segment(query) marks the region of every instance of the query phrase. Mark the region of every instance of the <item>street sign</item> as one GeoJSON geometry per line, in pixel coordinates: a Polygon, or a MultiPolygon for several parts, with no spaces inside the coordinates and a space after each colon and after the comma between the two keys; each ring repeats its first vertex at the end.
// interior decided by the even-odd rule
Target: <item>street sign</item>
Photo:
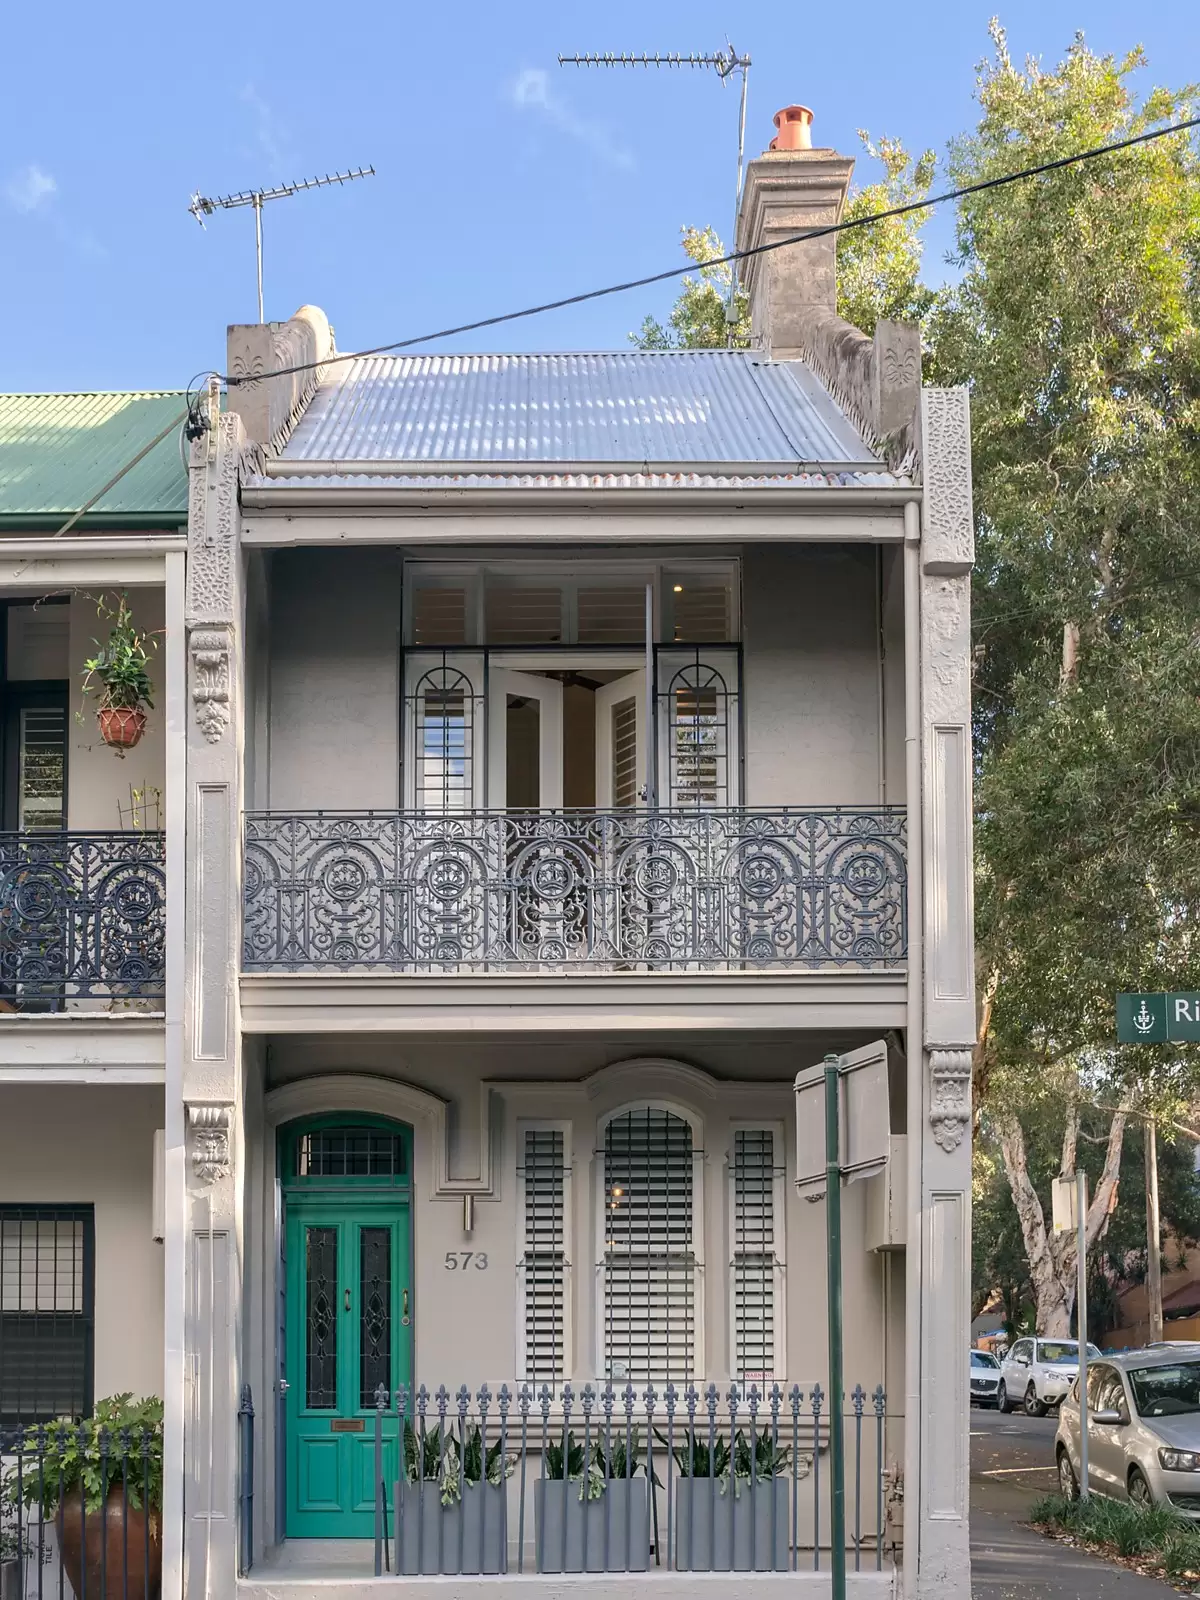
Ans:
{"type": "MultiPolygon", "coordinates": [[[[886,1165],[890,1149],[890,1122],[886,1042],[879,1041],[839,1057],[839,1163],[847,1183],[873,1175],[886,1165]]],[[[800,1193],[815,1201],[824,1193],[826,1181],[824,1065],[803,1070],[795,1079],[795,1103],[797,1127],[796,1187],[800,1193]]]]}
{"type": "Polygon", "coordinates": [[[1172,992],[1168,993],[1119,993],[1116,998],[1118,1043],[1200,1042],[1200,992],[1172,992]]]}

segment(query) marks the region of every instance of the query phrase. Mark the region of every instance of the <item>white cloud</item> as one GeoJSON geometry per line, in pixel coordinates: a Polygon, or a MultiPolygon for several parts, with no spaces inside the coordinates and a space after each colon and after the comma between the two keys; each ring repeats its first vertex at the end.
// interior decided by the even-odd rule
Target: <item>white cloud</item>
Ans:
{"type": "Polygon", "coordinates": [[[34,162],[11,175],[4,189],[5,197],[11,207],[22,214],[30,214],[47,204],[57,191],[57,180],[34,162]]]}
{"type": "Polygon", "coordinates": [[[287,130],[281,124],[270,106],[258,92],[252,81],[243,86],[239,99],[253,112],[255,126],[254,130],[259,151],[266,159],[278,177],[287,161],[288,151],[287,130]]]}
{"type": "Polygon", "coordinates": [[[565,99],[550,90],[548,73],[543,69],[527,68],[520,73],[510,88],[511,103],[518,109],[541,116],[560,132],[584,146],[599,160],[611,166],[630,170],[635,164],[632,154],[615,140],[605,126],[579,118],[565,99]]]}

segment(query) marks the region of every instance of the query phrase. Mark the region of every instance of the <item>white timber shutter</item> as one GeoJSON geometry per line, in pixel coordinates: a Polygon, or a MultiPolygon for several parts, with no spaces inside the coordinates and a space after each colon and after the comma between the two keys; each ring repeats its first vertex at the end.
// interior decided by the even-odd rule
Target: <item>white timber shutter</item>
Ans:
{"type": "Polygon", "coordinates": [[[606,1377],[617,1383],[664,1385],[691,1381],[696,1374],[698,1260],[695,1246],[696,1190],[694,1141],[691,1125],[682,1117],[666,1109],[643,1107],[622,1112],[606,1123],[603,1146],[603,1316],[602,1345],[606,1377]]]}
{"type": "Polygon", "coordinates": [[[780,1255],[777,1236],[778,1207],[775,1132],[769,1128],[735,1130],[731,1160],[732,1206],[732,1255],[730,1277],[733,1373],[743,1384],[770,1382],[780,1375],[777,1370],[778,1309],[776,1287],[780,1255]]]}
{"type": "Polygon", "coordinates": [[[525,1125],[521,1135],[520,1191],[522,1206],[522,1232],[520,1266],[524,1358],[523,1380],[531,1385],[556,1387],[566,1375],[567,1270],[567,1197],[566,1132],[560,1127],[525,1125]]]}

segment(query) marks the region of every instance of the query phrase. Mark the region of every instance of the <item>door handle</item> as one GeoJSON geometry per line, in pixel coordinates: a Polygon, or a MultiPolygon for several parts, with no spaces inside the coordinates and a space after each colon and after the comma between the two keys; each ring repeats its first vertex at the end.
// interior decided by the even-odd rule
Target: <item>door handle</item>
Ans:
{"type": "Polygon", "coordinates": [[[407,1327],[410,1323],[409,1306],[409,1291],[406,1287],[402,1292],[402,1325],[407,1327]]]}
{"type": "Polygon", "coordinates": [[[288,1393],[290,1386],[288,1380],[284,1379],[280,1379],[278,1383],[278,1387],[280,1395],[285,1395],[288,1393]]]}
{"type": "Polygon", "coordinates": [[[344,1292],[344,1308],[348,1313],[351,1309],[351,1292],[349,1288],[346,1288],[344,1292]]]}

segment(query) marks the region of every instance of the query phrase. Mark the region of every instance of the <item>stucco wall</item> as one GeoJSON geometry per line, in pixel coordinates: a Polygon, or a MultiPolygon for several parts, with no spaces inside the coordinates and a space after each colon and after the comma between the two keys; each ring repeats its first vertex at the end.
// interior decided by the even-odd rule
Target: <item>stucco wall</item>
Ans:
{"type": "Polygon", "coordinates": [[[163,1392],[163,1246],[152,1239],[153,1132],[164,1124],[162,1089],[126,1086],[41,1087],[0,1085],[0,1202],[23,1204],[92,1204],[95,1209],[95,1291],[94,1392],[97,1398],[130,1390],[136,1395],[163,1392]]]}
{"type": "MultiPolygon", "coordinates": [[[[518,1367],[518,1123],[531,1117],[571,1123],[571,1367],[580,1380],[596,1377],[597,1144],[599,1118],[620,1106],[648,1099],[689,1112],[700,1121],[696,1147],[704,1149],[702,1271],[704,1374],[721,1379],[730,1366],[728,1267],[731,1251],[727,1162],[734,1123],[777,1124],[782,1132],[785,1162],[782,1295],[786,1320],[786,1378],[804,1384],[827,1381],[824,1210],[795,1196],[793,1078],[799,1066],[820,1060],[827,1041],[724,1040],[689,1046],[686,1064],[707,1070],[707,1079],[650,1067],[596,1074],[598,1066],[651,1053],[638,1041],[600,1045],[569,1041],[416,1041],[360,1036],[352,1040],[275,1038],[268,1055],[268,1089],[329,1073],[364,1073],[395,1084],[395,1117],[414,1126],[413,1283],[417,1380],[431,1384],[511,1380],[518,1367]],[[451,1178],[478,1176],[485,1143],[490,1144],[495,1194],[477,1200],[473,1233],[464,1235],[461,1199],[435,1196],[434,1127],[413,1112],[400,1084],[420,1088],[447,1101],[451,1178]],[[444,1254],[468,1249],[488,1253],[487,1272],[447,1272],[444,1254]],[[488,1111],[480,1091],[485,1078],[494,1084],[488,1111]]],[[[855,1184],[844,1195],[846,1372],[848,1386],[894,1381],[902,1370],[903,1293],[887,1283],[885,1259],[865,1251],[865,1185],[855,1184]]],[[[265,1219],[273,1213],[274,1157],[265,1146],[247,1159],[266,1191],[255,1207],[265,1219]]],[[[273,1345],[269,1301],[262,1308],[264,1344],[273,1345]]],[[[260,1258],[269,1273],[272,1245],[263,1238],[260,1258]]],[[[339,1105],[336,1083],[329,1086],[329,1110],[339,1105]]],[[[259,1139],[256,1113],[248,1136],[259,1139]]]]}
{"type": "Polygon", "coordinates": [[[260,802],[280,810],[320,807],[331,809],[395,808],[398,804],[398,688],[401,611],[401,563],[398,551],[318,549],[278,551],[272,561],[270,605],[271,651],[269,685],[271,711],[269,797],[260,802]]]}
{"type": "MultiPolygon", "coordinates": [[[[70,677],[68,775],[68,825],[75,830],[114,830],[129,826],[121,811],[130,807],[130,787],[163,789],[165,768],[165,649],[161,633],[166,612],[162,589],[132,589],[126,595],[136,623],[153,633],[158,644],[149,669],[154,691],[154,706],[147,714],[146,730],[137,748],[120,757],[100,740],[96,718],[97,697],[81,697],[80,684],[84,660],[95,653],[95,640],[106,641],[110,624],[96,613],[95,602],[75,594],[70,603],[70,677]]],[[[162,826],[165,813],[160,806],[157,826],[162,826]]],[[[148,816],[149,825],[155,825],[153,811],[148,816]]]]}
{"type": "Polygon", "coordinates": [[[744,707],[747,799],[754,805],[876,803],[880,798],[880,683],[878,554],[873,547],[846,546],[748,547],[743,558],[744,707]]]}
{"type": "MultiPolygon", "coordinates": [[[[888,551],[848,546],[751,546],[744,551],[742,583],[744,670],[741,698],[746,758],[746,800],[755,805],[866,803],[902,799],[903,745],[903,606],[888,551]],[[886,759],[880,752],[885,707],[888,726],[886,759]]],[[[260,712],[253,717],[255,804],[276,809],[394,807],[399,803],[398,756],[401,560],[399,552],[360,548],[276,551],[269,575],[269,669],[250,678],[256,701],[269,695],[269,730],[260,712]]],[[[259,634],[268,627],[264,608],[252,621],[259,634]]]]}

